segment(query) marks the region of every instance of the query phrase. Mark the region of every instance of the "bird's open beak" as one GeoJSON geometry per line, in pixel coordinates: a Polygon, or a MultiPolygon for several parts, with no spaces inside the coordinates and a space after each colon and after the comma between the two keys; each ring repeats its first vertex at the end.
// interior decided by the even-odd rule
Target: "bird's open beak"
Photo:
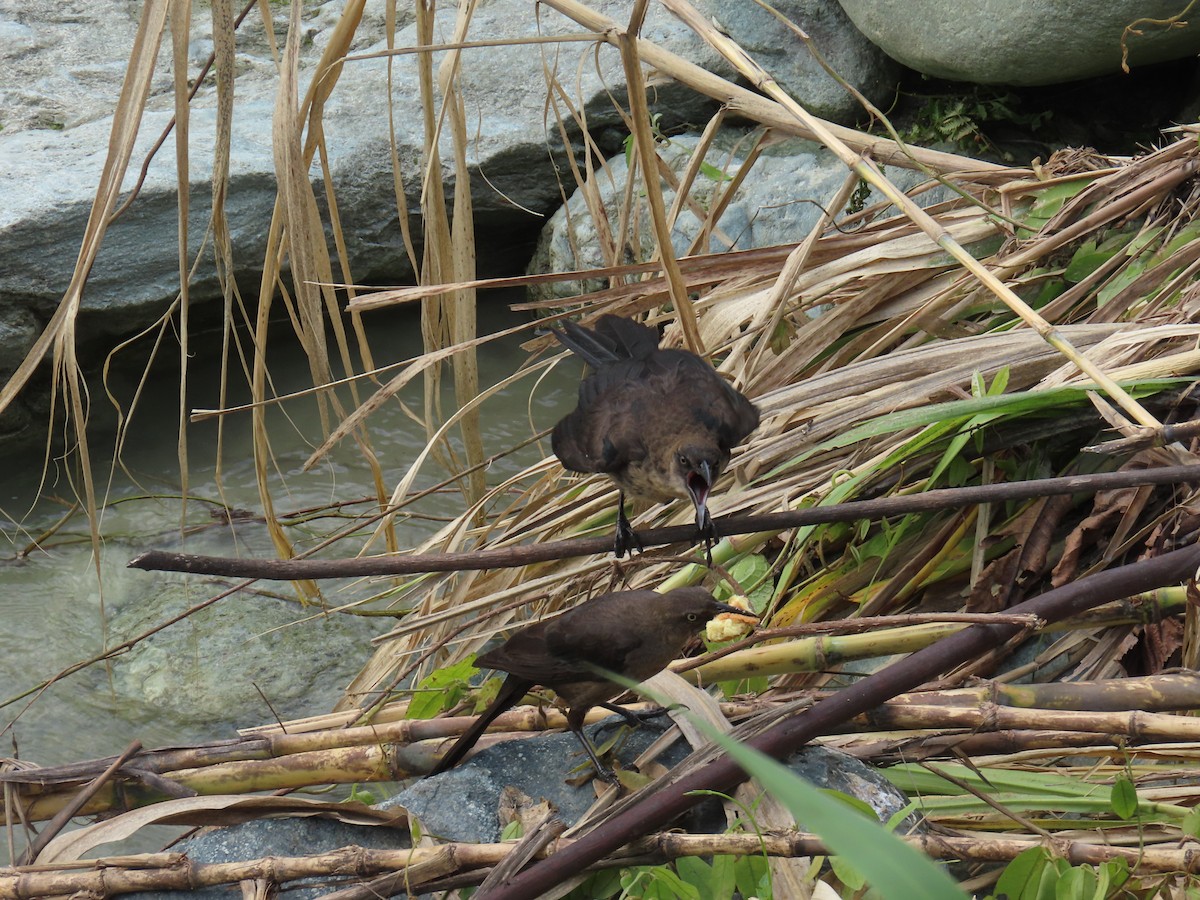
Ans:
{"type": "Polygon", "coordinates": [[[698,468],[689,472],[686,479],[686,487],[695,507],[696,513],[696,524],[699,529],[704,530],[709,517],[706,505],[708,496],[714,480],[714,474],[711,464],[707,461],[701,461],[698,468]]]}

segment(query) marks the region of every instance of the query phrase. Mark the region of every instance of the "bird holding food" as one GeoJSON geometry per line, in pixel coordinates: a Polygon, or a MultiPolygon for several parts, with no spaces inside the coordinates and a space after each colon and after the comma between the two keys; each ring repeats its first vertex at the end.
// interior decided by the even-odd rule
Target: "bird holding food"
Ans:
{"type": "Polygon", "coordinates": [[[508,673],[494,701],[443,756],[430,774],[434,776],[454,766],[464,757],[495,718],[518,703],[536,684],[553,689],[568,707],[567,724],[588,754],[600,777],[611,782],[616,777],[603,763],[581,729],[589,709],[601,705],[627,717],[627,712],[608,702],[626,689],[606,676],[611,672],[638,683],[658,673],[680,654],[688,640],[719,614],[728,614],[743,622],[755,623],[756,617],[741,608],[716,601],[708,589],[687,586],[661,594],[651,590],[618,591],[600,595],[558,615],[520,628],[501,646],[477,657],[476,665],[508,673]]]}

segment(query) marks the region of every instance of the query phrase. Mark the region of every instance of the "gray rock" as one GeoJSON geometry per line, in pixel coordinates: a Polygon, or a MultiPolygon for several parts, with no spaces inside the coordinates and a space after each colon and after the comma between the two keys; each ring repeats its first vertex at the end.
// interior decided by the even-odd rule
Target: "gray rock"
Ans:
{"type": "MultiPolygon", "coordinates": [[[[591,783],[575,789],[564,782],[584,758],[572,734],[550,734],[510,742],[484,750],[463,765],[433,778],[421,779],[379,805],[383,808],[402,806],[420,823],[423,832],[443,841],[495,842],[502,831],[496,812],[505,786],[515,786],[536,801],[544,798],[555,804],[562,819],[574,823],[592,804],[596,796],[591,783]]],[[[173,848],[186,853],[195,862],[217,862],[319,853],[350,845],[380,848],[409,847],[407,835],[394,829],[352,826],[317,818],[283,818],[207,830],[173,848]]],[[[903,793],[860,761],[841,752],[814,745],[792,756],[790,767],[820,787],[846,792],[870,805],[884,823],[909,803],[903,793]]],[[[685,824],[694,833],[719,833],[727,827],[720,803],[712,798],[702,801],[685,824]]],[[[619,754],[623,760],[632,760],[662,732],[652,721],[630,734],[619,754]]],[[[659,757],[665,765],[676,765],[689,751],[681,740],[659,757]]],[[[185,895],[205,900],[228,896],[227,889],[215,888],[185,895]]],[[[303,882],[288,891],[302,900],[312,897],[315,887],[303,882]]],[[[150,894],[149,899],[186,896],[175,892],[150,894]]],[[[588,729],[593,735],[607,724],[602,723],[588,729]]]]}
{"type": "MultiPolygon", "coordinates": [[[[824,70],[805,46],[796,39],[795,33],[764,8],[752,2],[721,4],[715,14],[723,29],[770,73],[774,79],[810,112],[822,118],[844,124],[851,124],[865,119],[866,115],[859,101],[824,70]]],[[[901,68],[856,28],[835,0],[785,0],[772,6],[805,31],[834,71],[876,105],[889,106],[900,78],[901,68]]]]}
{"type": "MultiPolygon", "coordinates": [[[[1182,12],[1186,4],[1177,0],[1130,0],[1114,3],[1080,0],[1045,4],[1039,0],[985,0],[967,5],[947,0],[840,0],[843,8],[860,31],[892,57],[910,67],[930,76],[980,83],[1026,86],[1061,83],[1120,71],[1122,33],[1126,26],[1145,19],[1165,19],[1182,12]]],[[[1129,62],[1135,66],[1185,57],[1200,52],[1200,24],[1191,16],[1184,27],[1166,29],[1147,24],[1138,27],[1144,33],[1128,36],[1129,62]]]]}
{"type": "MultiPolygon", "coordinates": [[[[276,819],[261,819],[234,826],[207,829],[173,847],[173,851],[186,853],[193,863],[224,863],[258,859],[267,856],[308,856],[351,846],[379,849],[406,849],[412,844],[403,830],[374,826],[357,826],[319,817],[289,817],[276,819]]],[[[226,900],[235,895],[236,886],[221,885],[190,891],[159,891],[140,894],[146,900],[187,897],[191,900],[226,900]]],[[[293,900],[306,900],[327,894],[338,883],[323,878],[303,880],[288,884],[286,895],[293,900]]]]}
{"type": "MultiPolygon", "coordinates": [[[[802,240],[816,223],[824,209],[848,176],[846,166],[827,150],[814,142],[791,138],[770,146],[754,164],[753,174],[742,183],[706,245],[699,248],[700,253],[769,246],[802,240]]],[[[532,272],[560,272],[607,266],[601,251],[601,242],[580,190],[548,220],[528,270],[532,272]]],[[[729,128],[712,144],[705,161],[730,178],[738,171],[754,135],[729,128]]],[[[607,211],[612,233],[616,233],[628,172],[624,154],[608,160],[608,174],[599,176],[599,193],[607,211]]],[[[626,246],[623,262],[640,262],[652,258],[656,244],[647,204],[639,198],[637,224],[629,230],[636,235],[636,246],[626,246]]],[[[659,155],[673,173],[681,174],[699,141],[695,135],[680,135],[659,146],[659,155]]],[[[677,255],[684,255],[700,232],[702,221],[685,205],[672,230],[672,244],[677,255]]],[[[564,282],[529,289],[539,299],[565,298],[605,287],[602,282],[564,282]]],[[[725,182],[701,175],[694,184],[690,196],[699,210],[709,210],[725,182]]],[[[889,168],[886,174],[904,190],[922,180],[920,173],[889,168]]],[[[943,196],[940,188],[922,195],[922,204],[943,196]]],[[[664,184],[664,203],[670,209],[675,193],[664,184]]],[[[865,202],[875,203],[882,198],[872,190],[865,202]]]]}
{"type": "MultiPolygon", "coordinates": [[[[537,801],[544,798],[554,804],[562,820],[572,824],[592,805],[596,797],[591,781],[574,788],[565,781],[579,774],[579,767],[589,762],[572,733],[553,733],[503,743],[480,752],[465,763],[442,774],[415,782],[390,800],[404,807],[420,822],[424,831],[444,841],[492,842],[499,839],[502,827],[496,816],[502,789],[511,786],[537,801]]],[[[629,733],[617,756],[627,766],[663,732],[658,723],[652,721],[629,733]]],[[[623,720],[613,717],[586,729],[589,735],[611,738],[611,726],[620,727],[623,720]]],[[[677,741],[660,759],[666,765],[676,764],[687,754],[686,746],[677,741]]]]}
{"type": "MultiPolygon", "coordinates": [[[[573,735],[562,733],[511,741],[481,751],[464,764],[442,774],[416,782],[386,802],[403,806],[427,831],[443,840],[486,842],[498,840],[502,829],[496,814],[503,789],[511,785],[535,800],[550,800],[563,820],[572,824],[593,804],[596,795],[590,782],[577,789],[564,782],[585,759],[573,735]]],[[[813,744],[792,756],[788,766],[818,786],[850,794],[871,806],[884,823],[909,803],[907,797],[884,777],[848,754],[813,744]]],[[[717,800],[705,800],[688,817],[687,828],[694,832],[720,833],[726,827],[725,817],[717,800]]],[[[617,755],[628,765],[662,733],[657,722],[648,722],[630,734],[617,755]]],[[[668,768],[681,762],[690,749],[680,739],[658,758],[668,768]]],[[[589,733],[621,720],[615,718],[591,727],[589,733]]]]}
{"type": "MultiPolygon", "coordinates": [[[[185,723],[218,723],[225,727],[259,723],[266,717],[296,718],[333,705],[346,681],[353,676],[375,628],[357,617],[341,615],[321,616],[315,608],[304,609],[282,598],[240,592],[196,613],[140,643],[112,663],[112,688],[132,709],[143,708],[148,716],[185,723]]],[[[110,638],[114,643],[125,640],[167,620],[199,601],[198,593],[184,584],[159,576],[151,594],[123,603],[110,622],[110,638]]]]}
{"type": "MultiPolygon", "coordinates": [[[[122,0],[31,2],[0,10],[0,196],[0,365],[28,347],[31,310],[40,328],[65,291],[107,147],[111,117],[140,10],[122,0]]],[[[566,124],[566,146],[546,100],[545,65],[586,115],[588,128],[602,153],[617,153],[626,130],[611,100],[623,98],[623,72],[616,49],[581,43],[494,46],[465,52],[461,78],[473,134],[469,161],[481,249],[502,256],[532,242],[543,218],[561,203],[560,184],[567,152],[579,152],[579,129],[564,106],[557,107],[566,124]]],[[[362,281],[403,279],[409,268],[396,218],[385,107],[389,89],[384,58],[350,60],[325,113],[327,144],[353,278],[362,281]]],[[[149,166],[139,197],[109,231],[84,296],[85,333],[98,341],[132,332],[157,316],[176,295],[175,162],[170,139],[149,166]]],[[[275,194],[270,128],[277,77],[265,26],[254,11],[239,31],[231,190],[228,203],[239,276],[248,281],[258,276],[275,194]]],[[[812,63],[802,44],[761,9],[706,1],[702,13],[724,17],[726,27],[773,68],[777,77],[815,110],[841,118],[854,115],[853,106],[812,63]]],[[[787,11],[813,33],[846,76],[877,97],[888,88],[890,65],[855,33],[833,2],[806,1],[787,11]]],[[[419,107],[415,55],[396,57],[390,94],[411,213],[418,209],[419,107]]],[[[215,87],[205,84],[191,106],[192,247],[198,250],[207,221],[215,124],[215,87]]],[[[491,0],[480,5],[471,33],[500,39],[577,32],[581,29],[549,10],[537,11],[523,0],[491,0]]],[[[643,36],[706,67],[732,75],[717,53],[658,5],[651,5],[643,36]]],[[[152,142],[167,126],[172,108],[169,35],[164,43],[126,190],[152,142]]],[[[707,120],[715,103],[671,82],[655,85],[653,107],[666,131],[707,120]]],[[[305,15],[301,81],[305,84],[344,6],[328,1],[305,15]]],[[[352,50],[365,54],[384,50],[384,0],[370,0],[352,50]]],[[[212,48],[211,25],[203,7],[197,7],[189,55],[194,70],[212,48]]],[[[218,297],[211,260],[204,260],[191,290],[194,304],[218,297]]],[[[629,14],[626,3],[602,0],[594,8],[620,21],[629,14]]],[[[415,26],[402,19],[395,44],[415,44],[415,26]]],[[[286,32],[287,9],[278,7],[273,25],[280,41],[286,32]]],[[[440,19],[439,39],[448,39],[452,17],[440,19]]],[[[443,144],[444,165],[452,156],[443,144]]]]}

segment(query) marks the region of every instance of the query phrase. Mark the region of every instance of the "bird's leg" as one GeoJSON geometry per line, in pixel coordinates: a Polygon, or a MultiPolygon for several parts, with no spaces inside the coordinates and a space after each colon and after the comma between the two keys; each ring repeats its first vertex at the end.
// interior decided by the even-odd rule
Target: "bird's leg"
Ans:
{"type": "Polygon", "coordinates": [[[624,505],[624,491],[619,491],[618,511],[614,549],[617,558],[623,557],[626,552],[630,552],[636,549],[639,553],[643,552],[643,546],[626,515],[624,505]]]}
{"type": "Polygon", "coordinates": [[[711,568],[713,564],[712,557],[712,549],[714,542],[719,541],[720,537],[711,515],[706,506],[703,510],[701,521],[697,523],[700,532],[704,540],[706,551],[706,559],[708,567],[711,568]]]}
{"type": "Polygon", "coordinates": [[[584,733],[581,724],[571,722],[568,715],[569,727],[589,757],[598,777],[611,784],[619,784],[619,780],[613,770],[602,763],[595,749],[584,733]]]}
{"type": "Polygon", "coordinates": [[[636,727],[646,721],[660,717],[670,711],[672,707],[655,706],[645,710],[633,711],[609,702],[602,702],[597,704],[623,717],[631,726],[636,727]]]}

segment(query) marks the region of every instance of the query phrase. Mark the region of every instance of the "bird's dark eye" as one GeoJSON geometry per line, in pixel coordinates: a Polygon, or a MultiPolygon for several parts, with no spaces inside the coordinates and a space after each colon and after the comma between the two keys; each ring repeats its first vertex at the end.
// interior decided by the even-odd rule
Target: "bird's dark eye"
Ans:
{"type": "Polygon", "coordinates": [[[694,613],[689,613],[685,616],[689,622],[694,622],[699,618],[698,614],[694,613]]]}
{"type": "Polygon", "coordinates": [[[691,466],[686,455],[680,454],[678,458],[679,463],[685,467],[691,466]]]}

